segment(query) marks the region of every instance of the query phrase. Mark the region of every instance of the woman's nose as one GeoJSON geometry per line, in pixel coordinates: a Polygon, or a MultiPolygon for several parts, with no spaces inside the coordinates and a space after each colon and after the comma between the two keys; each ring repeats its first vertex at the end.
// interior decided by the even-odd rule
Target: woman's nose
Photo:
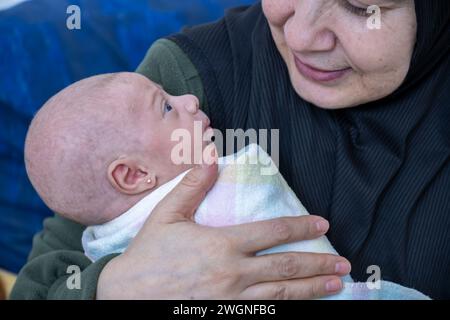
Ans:
{"type": "Polygon", "coordinates": [[[329,28],[330,23],[328,21],[333,14],[334,7],[330,3],[334,1],[308,0],[297,1],[294,14],[285,22],[284,31],[287,44],[292,50],[300,52],[306,52],[329,51],[335,47],[336,43],[336,36],[329,28]]]}

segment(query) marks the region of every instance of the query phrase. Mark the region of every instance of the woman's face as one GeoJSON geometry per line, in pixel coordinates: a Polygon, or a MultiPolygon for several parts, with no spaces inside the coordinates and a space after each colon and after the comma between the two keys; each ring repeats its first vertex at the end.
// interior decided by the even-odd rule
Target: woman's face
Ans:
{"type": "Polygon", "coordinates": [[[296,92],[304,99],[322,108],[333,109],[352,107],[383,98],[396,90],[404,80],[409,68],[415,42],[417,29],[414,0],[262,0],[263,9],[270,26],[275,43],[287,66],[292,84],[296,92]],[[376,5],[381,9],[379,18],[365,10],[372,5],[376,5]],[[380,22],[380,29],[369,28],[368,22],[380,22]]]}

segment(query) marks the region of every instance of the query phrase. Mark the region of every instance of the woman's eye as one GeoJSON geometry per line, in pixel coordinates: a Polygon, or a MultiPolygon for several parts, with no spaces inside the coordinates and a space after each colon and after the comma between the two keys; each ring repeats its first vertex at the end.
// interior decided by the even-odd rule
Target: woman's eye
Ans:
{"type": "Polygon", "coordinates": [[[174,108],[168,103],[166,101],[164,104],[164,113],[169,112],[174,108]]]}
{"type": "Polygon", "coordinates": [[[350,2],[347,0],[341,0],[340,2],[343,8],[349,12],[356,15],[365,17],[368,16],[369,16],[369,13],[367,11],[367,7],[365,8],[359,7],[354,5],[350,2]]]}

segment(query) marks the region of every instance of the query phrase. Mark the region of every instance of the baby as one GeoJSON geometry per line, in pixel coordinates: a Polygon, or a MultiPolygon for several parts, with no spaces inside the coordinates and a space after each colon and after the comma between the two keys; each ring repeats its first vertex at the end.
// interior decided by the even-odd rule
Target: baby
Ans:
{"type": "MultiPolygon", "coordinates": [[[[119,73],[96,76],[80,81],[63,90],[47,102],[34,118],[28,132],[25,147],[25,159],[27,172],[34,187],[47,205],[62,216],[88,226],[83,235],[82,243],[86,255],[94,261],[110,253],[123,252],[143,225],[153,209],[162,198],[170,192],[195,163],[205,159],[196,159],[196,155],[206,155],[216,150],[210,142],[214,132],[209,126],[209,119],[199,108],[199,101],[193,96],[170,96],[160,87],[142,76],[132,73],[119,73]],[[183,161],[174,161],[174,151],[179,143],[172,137],[177,130],[182,130],[190,139],[182,145],[183,161]],[[201,142],[197,131],[196,124],[200,130],[201,142]]],[[[195,221],[200,224],[212,226],[222,226],[276,218],[281,214],[288,216],[308,215],[306,210],[277,170],[262,170],[276,167],[269,155],[257,145],[251,144],[237,153],[219,159],[219,177],[195,213],[195,221]]],[[[373,290],[364,283],[354,283],[351,276],[343,277],[345,283],[344,290],[331,299],[427,299],[421,293],[387,281],[381,281],[381,289],[373,290]]],[[[337,254],[326,236],[317,239],[282,245],[257,253],[262,254],[286,251],[317,252],[337,254]]]]}
{"type": "Polygon", "coordinates": [[[51,98],[38,112],[30,125],[25,144],[25,162],[28,175],[32,184],[47,206],[61,215],[84,225],[98,225],[114,219],[129,209],[145,196],[186,170],[192,168],[198,159],[194,159],[195,152],[191,152],[191,159],[180,164],[170,160],[172,151],[179,142],[171,140],[171,135],[176,130],[185,130],[192,138],[190,149],[200,148],[203,152],[213,134],[208,117],[199,108],[198,99],[193,95],[171,96],[160,87],[139,74],[126,72],[94,76],[72,84],[51,98]],[[202,142],[194,143],[194,136],[201,127],[202,142]],[[197,122],[197,129],[193,128],[197,122]]]}

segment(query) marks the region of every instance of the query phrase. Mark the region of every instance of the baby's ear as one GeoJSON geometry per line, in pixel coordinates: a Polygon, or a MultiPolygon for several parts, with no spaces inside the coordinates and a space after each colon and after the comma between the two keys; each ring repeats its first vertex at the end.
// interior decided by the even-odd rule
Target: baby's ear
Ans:
{"type": "Polygon", "coordinates": [[[119,192],[130,195],[136,195],[150,190],[156,186],[156,176],[154,172],[131,157],[121,157],[110,164],[108,168],[108,179],[112,186],[119,192]]]}

